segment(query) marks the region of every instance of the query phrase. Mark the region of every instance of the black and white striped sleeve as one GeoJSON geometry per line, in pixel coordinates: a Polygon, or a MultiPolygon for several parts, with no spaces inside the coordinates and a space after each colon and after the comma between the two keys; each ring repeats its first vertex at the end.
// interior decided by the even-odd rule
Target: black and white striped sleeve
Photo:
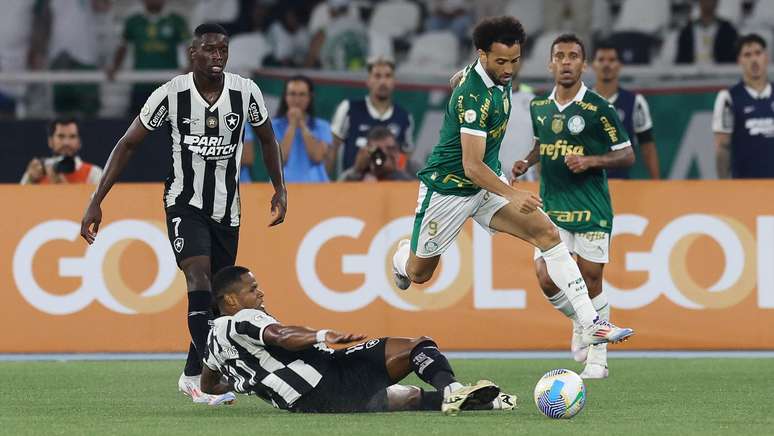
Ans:
{"type": "Polygon", "coordinates": [[[734,123],[732,107],[733,103],[730,93],[727,89],[719,91],[714,104],[712,123],[712,129],[714,133],[724,133],[729,134],[733,132],[734,123]]]}
{"type": "Polygon", "coordinates": [[[257,127],[263,124],[268,118],[268,113],[263,96],[259,88],[255,82],[251,81],[248,86],[249,93],[247,115],[248,121],[252,126],[257,127]]]}
{"type": "Polygon", "coordinates": [[[222,368],[221,363],[218,359],[218,350],[222,347],[218,343],[215,334],[215,329],[213,328],[210,332],[208,336],[207,345],[204,356],[203,361],[204,365],[205,365],[213,371],[222,372],[222,368]]]}
{"type": "Polygon", "coordinates": [[[260,346],[266,346],[263,337],[264,329],[270,325],[279,323],[278,321],[263,311],[251,309],[243,309],[234,316],[234,325],[235,331],[249,341],[260,346]]]}
{"type": "Polygon", "coordinates": [[[160,127],[169,120],[169,99],[168,95],[169,81],[155,90],[148,99],[140,111],[139,118],[144,127],[151,131],[155,130],[160,127]]]}
{"type": "Polygon", "coordinates": [[[638,134],[645,132],[653,128],[653,124],[648,103],[642,94],[636,94],[635,99],[633,118],[634,132],[638,134]]]}

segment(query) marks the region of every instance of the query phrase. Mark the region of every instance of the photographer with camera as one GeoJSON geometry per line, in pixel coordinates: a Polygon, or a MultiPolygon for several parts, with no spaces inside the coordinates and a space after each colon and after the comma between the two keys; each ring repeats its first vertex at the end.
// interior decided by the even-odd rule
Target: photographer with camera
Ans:
{"type": "Polygon", "coordinates": [[[398,169],[398,159],[400,155],[400,148],[393,133],[387,127],[379,125],[372,128],[367,135],[367,144],[357,154],[354,165],[340,175],[339,181],[382,181],[413,180],[413,177],[403,170],[398,169]]]}
{"type": "Polygon", "coordinates": [[[75,119],[69,118],[65,119],[55,119],[48,124],[48,144],[54,156],[46,158],[33,158],[28,165],[20,184],[31,184],[88,183],[97,184],[102,174],[102,168],[96,165],[85,162],[77,155],[81,148],[81,141],[79,133],[79,127],[75,119]]]}

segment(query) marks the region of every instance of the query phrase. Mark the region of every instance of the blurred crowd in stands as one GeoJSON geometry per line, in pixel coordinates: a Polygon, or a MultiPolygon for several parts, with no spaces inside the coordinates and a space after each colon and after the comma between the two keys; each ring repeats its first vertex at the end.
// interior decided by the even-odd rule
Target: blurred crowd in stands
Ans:
{"type": "MultiPolygon", "coordinates": [[[[193,27],[206,21],[222,24],[231,35],[227,69],[248,76],[260,68],[275,67],[291,69],[368,72],[366,98],[342,100],[330,122],[314,115],[314,85],[308,77],[298,76],[291,70],[273,123],[285,155],[288,181],[303,181],[403,179],[417,170],[409,159],[413,146],[413,121],[408,111],[392,101],[396,76],[451,73],[474,60],[470,30],[480,17],[503,14],[515,15],[523,22],[528,34],[522,74],[545,75],[550,44],[558,34],[569,31],[578,34],[591,47],[603,43],[615,47],[622,63],[661,66],[684,64],[709,65],[737,62],[734,44],[738,35],[754,31],[769,43],[774,27],[774,0],[247,0],[4,0],[0,35],[0,77],[22,76],[28,71],[104,72],[104,80],[86,83],[23,83],[0,79],[0,117],[44,118],[53,116],[98,117],[133,117],[158,83],[139,82],[131,84],[114,80],[125,71],[188,71],[187,50],[193,27]]],[[[253,141],[248,132],[242,180],[257,179],[253,141]]],[[[34,171],[43,162],[31,162],[34,171]]]]}

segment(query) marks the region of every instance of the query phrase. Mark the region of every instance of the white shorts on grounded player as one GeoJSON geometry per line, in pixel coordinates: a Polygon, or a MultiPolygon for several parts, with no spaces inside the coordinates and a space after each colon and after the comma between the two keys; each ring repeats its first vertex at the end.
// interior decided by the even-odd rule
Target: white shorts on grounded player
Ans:
{"type": "MultiPolygon", "coordinates": [[[[440,255],[453,243],[467,219],[472,217],[478,224],[491,233],[496,233],[489,225],[494,214],[509,202],[505,198],[482,189],[476,194],[469,196],[444,195],[429,188],[421,181],[411,243],[411,248],[417,257],[426,258],[440,255]]],[[[503,181],[507,182],[506,178],[500,177],[503,181]]]]}
{"type": "MultiPolygon", "coordinates": [[[[575,254],[586,260],[592,262],[605,264],[609,262],[610,235],[605,232],[597,231],[578,233],[573,233],[560,227],[559,228],[560,237],[572,255],[575,254]]],[[[541,253],[539,249],[535,248],[534,255],[534,259],[541,258],[541,253]]]]}

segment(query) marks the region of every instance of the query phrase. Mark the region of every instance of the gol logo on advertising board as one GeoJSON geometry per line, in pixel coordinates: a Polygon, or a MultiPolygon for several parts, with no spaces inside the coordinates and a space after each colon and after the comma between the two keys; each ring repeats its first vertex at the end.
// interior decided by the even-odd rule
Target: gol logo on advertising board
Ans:
{"type": "Polygon", "coordinates": [[[351,217],[334,217],[318,223],[306,234],[299,247],[296,259],[296,270],[301,287],[308,296],[320,306],[332,311],[347,312],[357,310],[367,306],[379,297],[395,308],[408,311],[437,310],[452,306],[468,294],[472,287],[474,294],[474,304],[476,308],[526,308],[526,292],[522,290],[497,290],[492,288],[492,261],[491,236],[478,226],[474,226],[472,241],[464,230],[443,255],[442,264],[436,273],[437,278],[430,287],[422,290],[412,289],[400,291],[394,286],[392,276],[392,256],[399,240],[408,237],[407,230],[412,228],[413,217],[404,217],[396,219],[383,226],[372,239],[366,253],[343,255],[341,261],[341,272],[347,274],[361,274],[365,279],[357,289],[347,292],[342,292],[322,281],[316,268],[317,256],[323,245],[336,238],[359,238],[366,224],[362,219],[351,217]]]}
{"type": "MultiPolygon", "coordinates": [[[[745,299],[758,286],[757,304],[759,308],[774,309],[774,216],[758,216],[756,223],[757,240],[746,226],[733,218],[719,215],[690,214],[677,217],[660,229],[653,242],[650,252],[626,252],[626,270],[649,272],[649,279],[638,288],[621,290],[608,283],[604,284],[611,304],[617,307],[631,309],[647,306],[663,294],[673,303],[686,309],[720,309],[733,306],[745,299]],[[699,285],[694,274],[687,269],[689,248],[701,237],[711,238],[721,248],[724,258],[722,263],[705,265],[705,271],[721,271],[721,276],[715,283],[706,288],[699,285]]],[[[639,236],[645,232],[649,224],[648,219],[639,215],[623,214],[615,217],[613,235],[629,234],[639,236]]]]}
{"type": "Polygon", "coordinates": [[[83,257],[66,257],[58,259],[59,275],[63,277],[81,277],[81,285],[77,290],[65,295],[54,294],[41,287],[33,273],[33,268],[39,249],[46,243],[57,240],[75,241],[80,235],[80,224],[67,220],[52,220],[41,223],[28,231],[16,246],[13,262],[13,274],[16,285],[24,299],[32,306],[43,312],[54,315],[67,315],[81,311],[95,300],[108,309],[121,314],[145,314],[162,312],[175,305],[185,294],[184,282],[178,273],[163,225],[139,220],[126,220],[116,221],[100,229],[99,236],[91,246],[86,246],[83,257]],[[120,268],[120,258],[127,248],[133,241],[139,241],[151,248],[157,259],[158,271],[155,278],[148,288],[138,294],[129,287],[120,268]]]}
{"type": "MultiPolygon", "coordinates": [[[[623,244],[616,249],[625,251],[625,270],[647,272],[649,277],[644,284],[634,289],[619,289],[605,282],[609,300],[614,307],[633,309],[645,307],[663,295],[676,305],[689,309],[720,309],[738,304],[758,287],[758,308],[774,308],[774,216],[757,216],[757,242],[748,228],[732,218],[717,215],[689,214],[674,218],[658,231],[649,252],[629,252],[623,244]],[[689,249],[696,240],[703,237],[712,238],[720,247],[726,260],[715,267],[723,272],[717,282],[706,288],[699,285],[687,265],[689,249]]],[[[376,233],[365,253],[342,255],[340,271],[345,274],[358,274],[364,277],[362,284],[352,291],[342,292],[322,281],[316,267],[317,256],[323,245],[336,238],[359,238],[366,224],[363,220],[352,217],[335,217],[320,222],[307,232],[298,249],[296,260],[298,279],[305,293],[320,306],[332,311],[349,312],[366,307],[378,298],[399,309],[410,311],[443,309],[457,303],[472,290],[475,309],[523,309],[527,307],[525,289],[494,289],[492,285],[493,268],[506,268],[508,259],[499,259],[494,255],[491,235],[474,224],[472,239],[463,231],[458,239],[443,255],[443,263],[432,286],[423,290],[397,291],[392,282],[392,256],[399,240],[407,237],[407,230],[412,228],[413,217],[404,217],[389,222],[376,233]]],[[[641,215],[623,214],[615,218],[613,236],[626,234],[642,236],[650,221],[641,215]]],[[[532,274],[532,264],[527,267],[532,274]]]]}

